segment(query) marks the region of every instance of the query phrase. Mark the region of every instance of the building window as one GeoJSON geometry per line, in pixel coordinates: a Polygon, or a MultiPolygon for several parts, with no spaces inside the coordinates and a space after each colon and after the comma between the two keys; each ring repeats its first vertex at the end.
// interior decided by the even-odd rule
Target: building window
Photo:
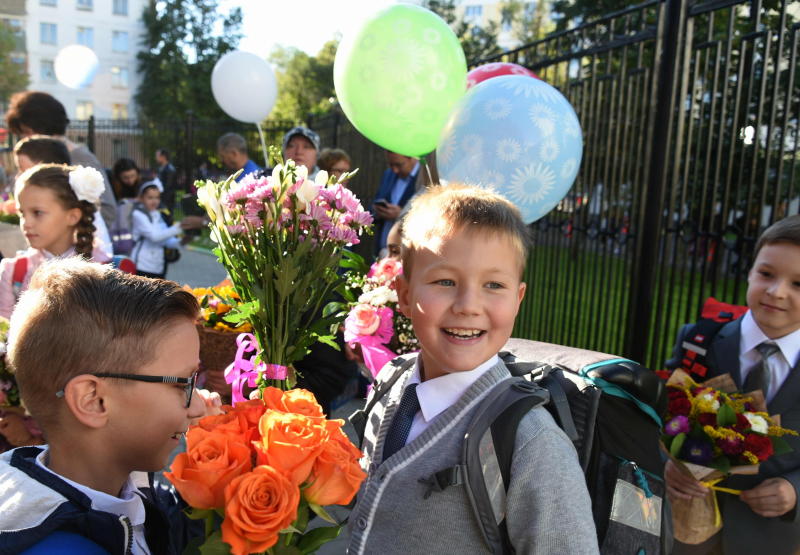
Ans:
{"type": "Polygon", "coordinates": [[[57,0],[39,0],[39,4],[43,6],[56,6],[57,4],[57,0]]]}
{"type": "Polygon", "coordinates": [[[93,104],[91,101],[79,100],[76,104],[76,120],[88,120],[93,114],[93,104]]]}
{"type": "Polygon", "coordinates": [[[112,31],[112,51],[117,52],[125,53],[129,51],[128,40],[128,32],[122,31],[112,31]]]}
{"type": "Polygon", "coordinates": [[[119,15],[128,16],[128,0],[113,0],[113,6],[112,13],[115,15],[119,15]]]}
{"type": "Polygon", "coordinates": [[[42,44],[46,44],[57,45],[57,28],[56,24],[50,23],[40,23],[40,41],[42,44]]]}
{"type": "Polygon", "coordinates": [[[93,40],[94,36],[93,32],[93,28],[89,27],[77,27],[77,43],[84,46],[93,49],[93,40]]]}
{"type": "Polygon", "coordinates": [[[112,104],[112,119],[128,119],[128,108],[127,104],[120,104],[114,103],[116,104],[112,104]]]}
{"type": "Polygon", "coordinates": [[[483,6],[479,5],[471,5],[465,7],[465,18],[478,19],[482,16],[482,12],[483,6]]]}
{"type": "Polygon", "coordinates": [[[40,60],[40,78],[42,81],[49,82],[55,81],[56,78],[54,68],[54,60],[40,60]]]}
{"type": "Polygon", "coordinates": [[[93,8],[93,0],[77,0],[76,7],[80,10],[92,10],[93,8]]]}
{"type": "Polygon", "coordinates": [[[24,66],[26,65],[26,58],[24,54],[17,53],[13,53],[9,56],[12,63],[24,66]]]}
{"type": "Polygon", "coordinates": [[[128,67],[113,66],[111,69],[112,81],[112,86],[116,88],[128,88],[129,84],[128,73],[128,67]]]}

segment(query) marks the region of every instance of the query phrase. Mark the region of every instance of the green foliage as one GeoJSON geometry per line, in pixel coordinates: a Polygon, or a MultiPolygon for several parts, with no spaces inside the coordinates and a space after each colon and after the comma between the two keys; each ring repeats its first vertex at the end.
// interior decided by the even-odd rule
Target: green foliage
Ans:
{"type": "Polygon", "coordinates": [[[555,29],[555,25],[550,18],[549,2],[539,1],[533,3],[531,10],[531,3],[515,0],[505,0],[501,7],[501,24],[511,24],[512,36],[522,45],[529,44],[543,38],[555,29]]]}
{"type": "Polygon", "coordinates": [[[276,47],[271,54],[269,59],[276,71],[278,84],[278,98],[269,118],[273,121],[290,121],[301,122],[306,120],[308,114],[320,115],[330,112],[334,106],[336,95],[333,82],[333,66],[339,39],[327,41],[316,56],[311,56],[302,51],[292,47],[276,47]]]}
{"type": "Polygon", "coordinates": [[[737,419],[736,414],[734,410],[729,404],[726,403],[721,405],[719,410],[717,414],[717,422],[718,426],[733,426],[737,423],[737,419]]]}
{"type": "Polygon", "coordinates": [[[17,36],[11,27],[0,19],[0,103],[6,102],[13,93],[24,90],[28,86],[29,80],[25,66],[12,61],[10,54],[18,49],[18,40],[17,36]]]}
{"type": "Polygon", "coordinates": [[[681,450],[685,441],[687,437],[685,433],[681,432],[674,437],[669,447],[670,454],[675,458],[679,458],[681,450]]]}
{"type": "Polygon", "coordinates": [[[498,24],[495,20],[484,26],[475,25],[462,19],[458,20],[455,11],[457,3],[453,0],[424,0],[421,5],[437,14],[451,27],[461,43],[468,64],[503,52],[497,43],[498,24]]]}
{"type": "Polygon", "coordinates": [[[556,25],[557,30],[564,30],[580,24],[623,9],[632,4],[627,0],[553,0],[551,9],[553,13],[558,14],[556,25]]]}
{"type": "Polygon", "coordinates": [[[145,32],[137,58],[142,80],[135,97],[142,116],[152,121],[167,120],[182,116],[191,109],[197,118],[218,119],[228,119],[217,105],[212,96],[210,82],[211,71],[220,56],[236,48],[241,38],[242,13],[240,8],[234,8],[226,16],[220,13],[218,0],[150,0],[142,14],[145,32]]]}

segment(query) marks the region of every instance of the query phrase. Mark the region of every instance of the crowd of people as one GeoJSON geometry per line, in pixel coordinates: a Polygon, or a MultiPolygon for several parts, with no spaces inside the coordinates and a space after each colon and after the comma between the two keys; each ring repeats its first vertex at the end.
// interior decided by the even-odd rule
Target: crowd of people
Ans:
{"type": "MultiPolygon", "coordinates": [[[[132,159],[117,160],[109,176],[89,150],[65,139],[66,115],[59,101],[43,93],[27,93],[13,98],[7,117],[10,130],[24,137],[13,150],[20,171],[14,191],[28,250],[0,260],[0,316],[12,318],[7,358],[16,375],[29,417],[0,417],[0,435],[25,438],[26,445],[0,455],[0,553],[179,553],[203,528],[185,517],[177,494],[151,474],[162,469],[192,421],[219,411],[220,395],[196,390],[198,353],[197,300],[165,277],[167,250],[180,247],[180,233],[206,225],[202,215],[172,223],[163,209],[175,208],[176,171],[166,150],[157,151],[158,172],[146,177],[132,159]],[[136,263],[138,276],[125,274],[104,263],[123,253],[136,263]]],[[[474,515],[475,500],[464,487],[443,487],[428,478],[460,461],[465,436],[481,402],[508,381],[510,373],[498,354],[509,340],[526,290],[541,285],[522,281],[530,244],[529,230],[514,205],[496,193],[472,186],[423,187],[419,160],[387,151],[387,167],[370,207],[375,219],[375,255],[401,258],[404,274],[395,282],[400,309],[412,322],[421,350],[392,361],[379,374],[365,432],[363,465],[368,473],[349,518],[349,550],[354,553],[487,553],[486,541],[474,515]]],[[[730,373],[739,389],[762,388],[771,413],[782,413],[782,426],[800,430],[800,216],[792,216],[769,226],[757,243],[748,280],[746,315],[724,326],[709,347],[707,377],[730,373]]],[[[504,485],[502,526],[508,552],[592,554],[600,551],[591,497],[573,444],[546,409],[538,406],[521,415],[504,485]]],[[[718,500],[723,529],[701,545],[675,544],[674,553],[797,553],[800,548],[800,516],[796,508],[800,481],[800,439],[786,436],[794,451],[772,457],[753,475],[729,479],[743,493],[718,500]]],[[[296,366],[302,376],[297,384],[312,391],[326,412],[347,381],[358,374],[358,358],[338,336],[339,349],[318,342],[296,366]]],[[[321,149],[319,134],[305,127],[294,127],[282,140],[283,156],[305,166],[312,177],[322,170],[338,178],[353,168],[351,159],[342,149],[321,149]]],[[[228,132],[217,140],[218,155],[229,172],[257,176],[269,171],[250,159],[244,137],[228,132]]],[[[665,457],[664,473],[668,500],[705,497],[708,486],[687,476],[665,457]]],[[[680,366],[691,325],[680,331],[671,366],[680,366]]]]}

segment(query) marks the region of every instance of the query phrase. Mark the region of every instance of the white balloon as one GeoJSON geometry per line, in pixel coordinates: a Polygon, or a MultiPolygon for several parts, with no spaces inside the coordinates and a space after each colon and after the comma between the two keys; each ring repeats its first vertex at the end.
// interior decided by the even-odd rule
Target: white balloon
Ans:
{"type": "Polygon", "coordinates": [[[277,83],[273,70],[267,61],[252,53],[241,51],[234,51],[226,54],[217,61],[211,75],[211,89],[216,102],[226,113],[235,119],[251,123],[259,123],[269,114],[277,99],[277,83]]]}
{"type": "Polygon", "coordinates": [[[97,55],[89,48],[85,46],[76,44],[65,47],[60,50],[55,59],[54,64],[55,75],[59,82],[68,87],[73,89],[77,89],[89,86],[97,72],[99,61],[97,55]]]}

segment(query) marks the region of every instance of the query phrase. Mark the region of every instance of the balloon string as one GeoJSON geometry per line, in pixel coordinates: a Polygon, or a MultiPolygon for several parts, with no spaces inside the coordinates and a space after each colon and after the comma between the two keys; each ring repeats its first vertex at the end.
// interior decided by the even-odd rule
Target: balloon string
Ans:
{"type": "Polygon", "coordinates": [[[420,161],[421,165],[425,168],[426,173],[428,182],[428,186],[432,186],[434,184],[431,172],[430,167],[424,155],[420,156],[420,161]]]}
{"type": "Polygon", "coordinates": [[[269,168],[268,156],[267,151],[264,134],[260,123],[256,123],[260,138],[261,146],[265,164],[265,169],[269,168]]]}

